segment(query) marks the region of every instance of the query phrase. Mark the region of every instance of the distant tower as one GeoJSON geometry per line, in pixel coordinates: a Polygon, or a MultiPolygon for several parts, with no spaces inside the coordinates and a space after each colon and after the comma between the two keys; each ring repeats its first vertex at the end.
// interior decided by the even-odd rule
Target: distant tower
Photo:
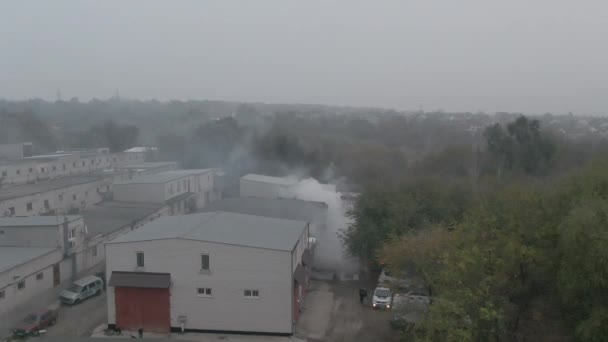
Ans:
{"type": "Polygon", "coordinates": [[[58,102],[62,101],[61,95],[61,91],[59,88],[57,91],[57,100],[58,102]]]}

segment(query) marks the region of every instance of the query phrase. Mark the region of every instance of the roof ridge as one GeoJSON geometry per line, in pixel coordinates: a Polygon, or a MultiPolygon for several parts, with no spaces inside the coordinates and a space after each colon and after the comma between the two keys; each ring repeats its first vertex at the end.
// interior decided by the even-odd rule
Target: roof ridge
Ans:
{"type": "MultiPolygon", "coordinates": [[[[190,234],[194,231],[200,228],[201,226],[215,218],[221,212],[217,211],[214,211],[216,212],[211,212],[212,215],[206,219],[202,221],[199,221],[192,225],[192,226],[187,232],[177,236],[179,238],[183,238],[190,234]]],[[[198,213],[198,215],[201,215],[206,213],[198,213]]]]}

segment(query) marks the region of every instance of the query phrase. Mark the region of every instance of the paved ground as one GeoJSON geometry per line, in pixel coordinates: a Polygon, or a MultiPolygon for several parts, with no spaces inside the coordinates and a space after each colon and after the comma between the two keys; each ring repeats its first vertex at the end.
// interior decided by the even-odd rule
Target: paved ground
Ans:
{"type": "Polygon", "coordinates": [[[305,303],[305,309],[298,323],[296,335],[306,338],[309,342],[324,341],[330,342],[347,341],[359,341],[363,342],[390,341],[397,340],[397,336],[389,327],[390,312],[372,309],[370,297],[362,306],[359,302],[358,289],[362,286],[368,287],[370,294],[376,282],[367,283],[355,281],[343,282],[312,281],[305,303]]]}
{"type": "Polygon", "coordinates": [[[95,328],[106,321],[107,315],[106,295],[105,292],[101,295],[90,298],[79,304],[71,306],[61,305],[59,308],[59,314],[57,324],[49,328],[46,335],[49,336],[89,336],[95,328]]]}
{"type": "MultiPolygon", "coordinates": [[[[60,292],[71,285],[72,281],[70,280],[65,280],[60,285],[34,297],[17,307],[0,316],[0,341],[5,337],[10,336],[13,328],[28,314],[33,311],[36,311],[46,307],[58,307],[58,297],[60,292]]],[[[94,274],[103,269],[104,264],[100,264],[79,274],[77,278],[80,278],[86,275],[94,274]]]]}

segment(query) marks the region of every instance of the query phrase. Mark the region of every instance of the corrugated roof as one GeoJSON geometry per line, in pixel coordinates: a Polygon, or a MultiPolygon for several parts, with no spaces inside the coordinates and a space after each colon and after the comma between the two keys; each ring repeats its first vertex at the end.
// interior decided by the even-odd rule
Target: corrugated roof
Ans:
{"type": "Polygon", "coordinates": [[[49,253],[55,250],[57,248],[33,247],[0,247],[0,273],[8,270],[49,253]]]}
{"type": "Polygon", "coordinates": [[[203,213],[177,216],[162,217],[133,231],[118,237],[108,243],[117,243],[143,241],[163,239],[187,239],[270,249],[292,251],[308,222],[223,212],[207,212],[203,213]]]}
{"type": "Polygon", "coordinates": [[[64,219],[67,218],[69,223],[70,222],[81,218],[81,216],[71,215],[66,216],[42,216],[20,217],[6,217],[0,218],[0,227],[35,226],[51,226],[55,227],[64,223],[64,219]]]}
{"type": "Polygon", "coordinates": [[[294,199],[276,199],[254,198],[227,198],[209,203],[202,211],[218,211],[233,212],[251,215],[263,216],[318,223],[322,223],[317,221],[327,214],[328,206],[322,202],[317,202],[294,199]]]}
{"type": "Polygon", "coordinates": [[[100,234],[106,234],[114,232],[130,225],[152,214],[162,208],[163,204],[147,203],[137,203],[114,201],[105,201],[89,207],[82,212],[89,235],[94,236],[100,234]]]}
{"type": "Polygon", "coordinates": [[[156,174],[145,175],[139,176],[132,180],[117,181],[114,185],[127,184],[160,184],[165,183],[185,177],[185,176],[203,173],[213,170],[211,169],[196,169],[194,170],[178,170],[161,172],[156,174]]]}
{"type": "Polygon", "coordinates": [[[276,177],[263,175],[253,174],[249,174],[244,176],[240,179],[259,182],[270,183],[280,185],[291,186],[297,184],[296,180],[283,177],[276,177]]]}

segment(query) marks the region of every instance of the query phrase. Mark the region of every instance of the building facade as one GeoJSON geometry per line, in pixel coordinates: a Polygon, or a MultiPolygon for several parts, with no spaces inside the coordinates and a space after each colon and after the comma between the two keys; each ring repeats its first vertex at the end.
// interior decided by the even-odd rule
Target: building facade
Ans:
{"type": "Polygon", "coordinates": [[[106,244],[106,270],[109,281],[108,296],[108,324],[113,327],[163,332],[171,330],[248,332],[289,335],[293,332],[308,281],[306,267],[309,224],[305,222],[221,212],[213,212],[161,218],[106,244]]]}

